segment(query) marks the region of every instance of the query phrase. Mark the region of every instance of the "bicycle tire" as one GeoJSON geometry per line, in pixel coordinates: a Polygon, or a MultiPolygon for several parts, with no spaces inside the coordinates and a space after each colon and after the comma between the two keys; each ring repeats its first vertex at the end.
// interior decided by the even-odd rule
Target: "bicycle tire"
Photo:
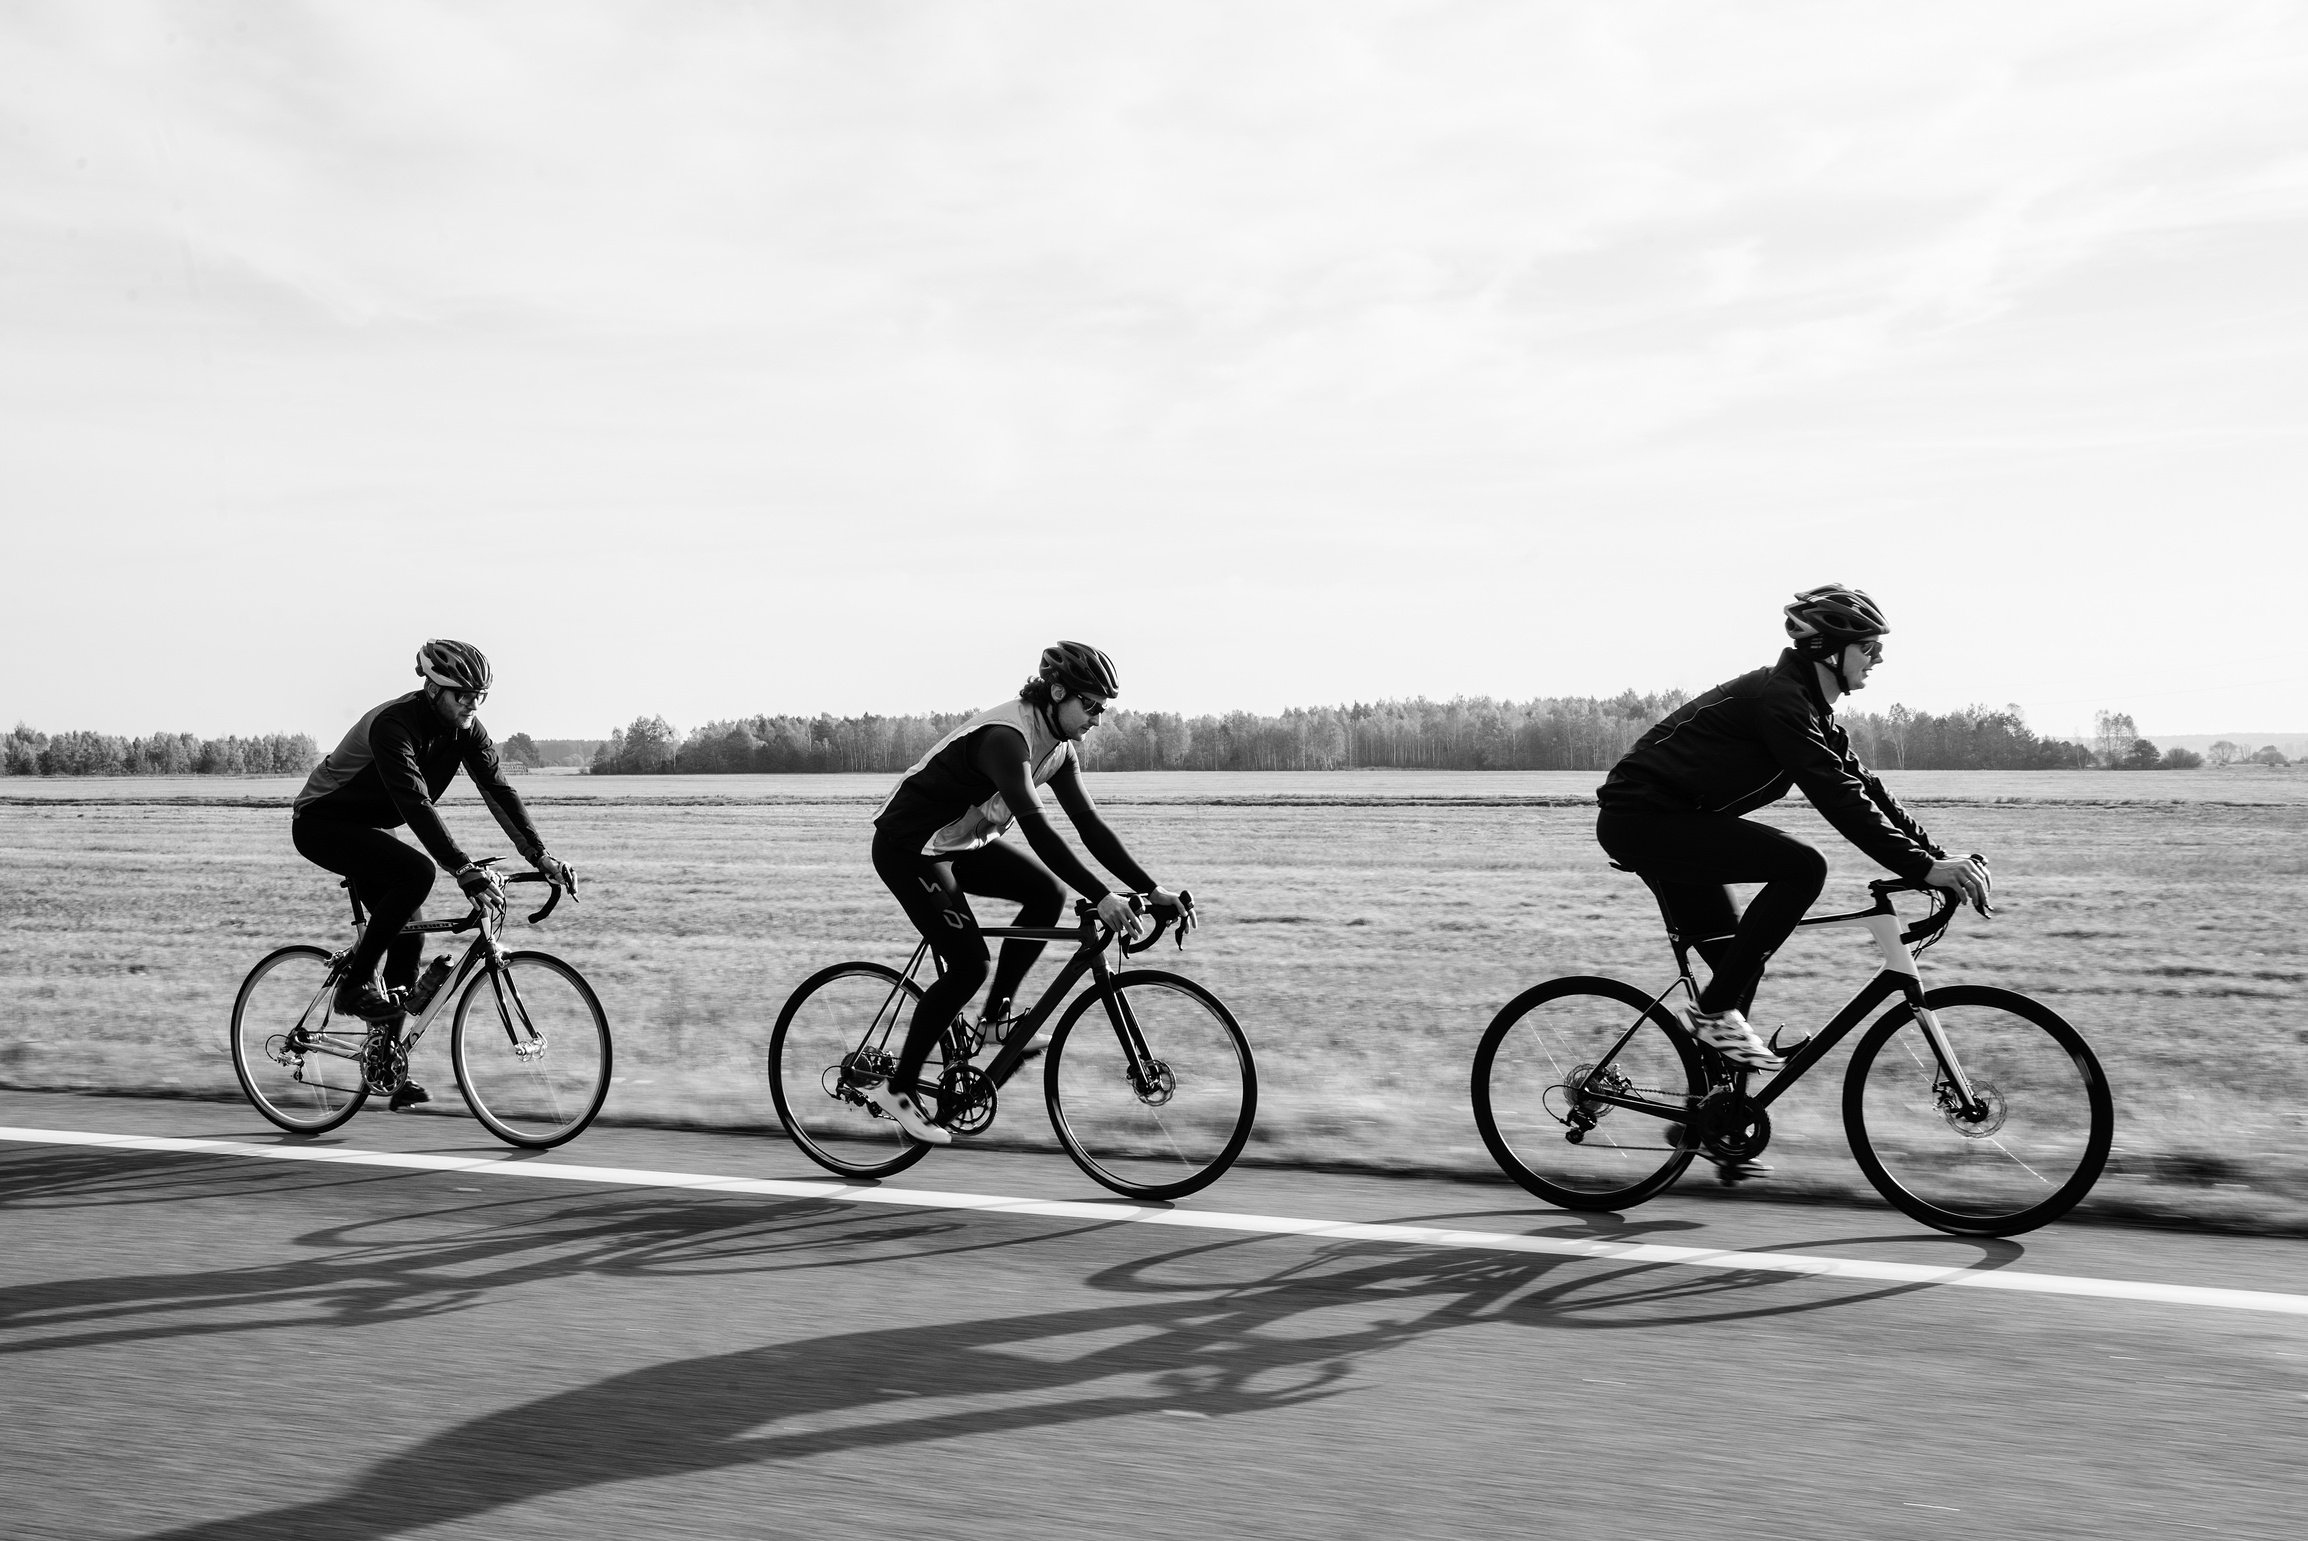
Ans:
{"type": "Polygon", "coordinates": [[[1500,1010],[1477,1043],[1469,1093],[1478,1131],[1500,1169],[1528,1192],[1556,1206],[1577,1210],[1616,1210],[1637,1204],[1668,1188],[1688,1167],[1695,1152],[1692,1141],[1674,1136],[1671,1122],[1617,1107],[1588,1108],[1595,1122],[1573,1142],[1572,1087],[1578,1072],[1591,1070],[1639,1018],[1641,1026],[1610,1062],[1626,1087],[1695,1106],[1707,1089],[1699,1055],[1668,1013],[1642,992],[1615,979],[1574,975],[1532,986],[1500,1010]]]}
{"type": "Polygon", "coordinates": [[[283,946],[259,961],[241,984],[232,1009],[230,1047],[235,1073],[252,1106],[274,1125],[295,1135],[317,1135],[340,1127],[359,1112],[369,1096],[358,1053],[369,1032],[368,1024],[356,1020],[342,1031],[332,1030],[330,997],[337,978],[330,952],[315,945],[283,946]],[[317,1045],[314,1053],[299,1053],[289,1039],[300,1032],[317,1045]]]}
{"type": "Polygon", "coordinates": [[[1159,1201],[1180,1198],[1209,1186],[1231,1166],[1247,1142],[1257,1111],[1257,1075],[1248,1040],[1226,1006],[1203,986],[1182,976],[1158,970],[1132,970],[1076,998],[1052,1033],[1045,1060],[1045,1098],[1054,1131],[1069,1155],[1095,1182],[1130,1197],[1159,1201]],[[1121,1034],[1101,1008],[1091,1029],[1076,1034],[1087,1013],[1118,999],[1161,1071],[1150,1084],[1132,1077],[1121,1034]]]}
{"type": "Polygon", "coordinates": [[[592,1122],[606,1100],[614,1061],[609,1025],[596,994],[574,966],[543,952],[512,951],[474,971],[458,996],[449,1049],[459,1089],[475,1117],[496,1137],[522,1149],[550,1149],[574,1138],[592,1122]]]}
{"type": "MultiPolygon", "coordinates": [[[[821,1166],[843,1176],[868,1179],[890,1176],[920,1161],[932,1147],[907,1135],[892,1121],[864,1105],[858,1093],[877,1076],[857,1072],[851,1060],[862,1051],[895,1060],[922,994],[921,987],[886,965],[860,961],[829,966],[803,982],[788,999],[773,1030],[766,1064],[779,1124],[804,1154],[821,1166]]],[[[936,1086],[943,1064],[943,1043],[926,1060],[921,1083],[936,1086]]]]}
{"type": "Polygon", "coordinates": [[[2090,1190],[2104,1168],[2114,1132],[2113,1098],[2097,1058],[2077,1030],[2050,1007],[2015,992],[1991,986],[1954,985],[1927,991],[1923,1002],[1940,1020],[1968,1080],[1991,1109],[1992,1125],[1964,1119],[1939,1105],[1936,1062],[1908,1003],[1901,1001],[1879,1019],[1854,1049],[1845,1084],[1844,1118],[1853,1155],[1871,1184],[1893,1205],[1927,1226],[1954,1234],[2008,1236],[2030,1231],[2063,1216],[2090,1190]]]}

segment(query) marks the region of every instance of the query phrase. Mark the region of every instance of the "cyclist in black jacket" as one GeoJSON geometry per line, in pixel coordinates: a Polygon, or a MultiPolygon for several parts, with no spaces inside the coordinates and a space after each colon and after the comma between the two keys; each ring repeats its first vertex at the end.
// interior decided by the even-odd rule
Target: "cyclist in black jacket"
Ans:
{"type": "MultiPolygon", "coordinates": [[[[434,638],[419,650],[416,669],[425,685],[368,711],[312,773],[292,806],[292,840],[300,855],[351,880],[369,916],[334,1002],[337,1014],[390,1022],[409,1006],[388,991],[413,985],[423,938],[396,934],[420,910],[433,885],[433,862],[452,873],[468,897],[497,909],[503,904],[503,883],[491,869],[474,864],[445,828],[434,804],[462,765],[521,856],[576,897],[575,874],[546,850],[518,796],[504,778],[493,741],[475,715],[492,682],[491,668],[481,651],[463,642],[434,638]],[[414,831],[432,861],[388,832],[404,822],[414,831]]],[[[395,1111],[430,1099],[424,1089],[404,1079],[389,1102],[395,1111]]]]}
{"type": "Polygon", "coordinates": [[[1876,603],[1860,590],[1831,585],[1802,592],[1784,610],[1791,643],[1776,663],[1709,690],[1662,719],[1621,759],[1599,791],[1598,839],[1615,863],[1639,873],[1653,890],[1671,927],[1695,937],[1713,973],[1689,1019],[1694,1035],[1740,1065],[1775,1071],[1785,1063],[1754,1032],[1744,1017],[1769,956],[1786,940],[1825,884],[1827,862],[1814,847],[1784,832],[1740,817],[1799,788],[1841,834],[1892,872],[1986,902],[1990,875],[1978,859],[1951,860],[1858,758],[1832,715],[1836,699],[1859,688],[1882,658],[1888,625],[1876,603]],[[1764,884],[1743,915],[1737,915],[1727,883],[1764,884]]]}

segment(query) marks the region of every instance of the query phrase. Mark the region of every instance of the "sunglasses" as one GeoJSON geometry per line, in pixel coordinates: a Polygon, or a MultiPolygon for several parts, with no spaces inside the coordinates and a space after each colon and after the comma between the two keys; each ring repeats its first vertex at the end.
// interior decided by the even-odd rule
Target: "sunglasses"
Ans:
{"type": "Polygon", "coordinates": [[[458,698],[464,702],[476,706],[487,699],[488,691],[484,689],[478,690],[459,689],[454,687],[444,687],[444,693],[458,698]]]}
{"type": "Polygon", "coordinates": [[[1102,717],[1109,703],[1103,700],[1083,696],[1077,697],[1087,717],[1094,721],[1102,717]]]}
{"type": "Polygon", "coordinates": [[[1881,641],[1863,641],[1858,644],[1867,658],[1874,662],[1880,662],[1884,654],[1884,647],[1881,641]]]}

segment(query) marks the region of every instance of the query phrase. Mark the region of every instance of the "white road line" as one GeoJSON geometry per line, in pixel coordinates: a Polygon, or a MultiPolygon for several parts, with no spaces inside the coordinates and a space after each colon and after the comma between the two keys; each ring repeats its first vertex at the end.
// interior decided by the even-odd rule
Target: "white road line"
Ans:
{"type": "Polygon", "coordinates": [[[0,1126],[0,1141],[289,1161],[630,1187],[651,1187],[916,1208],[970,1210],[1033,1217],[1152,1225],[1184,1229],[1381,1242],[1417,1247],[1578,1257],[1616,1262],[2131,1301],[2308,1316],[2308,1295],[1961,1267],[1939,1267],[1776,1252],[1747,1252],[1452,1229],[1138,1206],[1121,1203],[1057,1201],[809,1180],[776,1180],[566,1164],[516,1156],[465,1157],[295,1145],[261,1145],[213,1139],[160,1137],[0,1126]]]}

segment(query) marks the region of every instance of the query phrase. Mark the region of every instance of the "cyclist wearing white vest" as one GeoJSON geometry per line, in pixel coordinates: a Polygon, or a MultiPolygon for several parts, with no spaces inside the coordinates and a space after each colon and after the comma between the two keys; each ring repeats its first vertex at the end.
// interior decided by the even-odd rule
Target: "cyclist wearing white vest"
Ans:
{"type": "MultiPolygon", "coordinates": [[[[1046,815],[1037,789],[1049,785],[1091,854],[1135,893],[1149,893],[1163,906],[1178,902],[1137,864],[1097,810],[1079,776],[1078,746],[1119,688],[1112,661],[1101,651],[1078,642],[1060,642],[1042,652],[1039,670],[1012,701],[978,714],[951,731],[910,768],[874,818],[873,865],[939,959],[943,971],[919,1003],[891,1080],[867,1090],[868,1099],[915,1139],[945,1145],[952,1137],[922,1109],[917,1081],[931,1047],[986,981],[990,954],[966,895],[974,893],[1019,903],[1016,926],[1045,928],[1057,925],[1069,887],[1095,903],[1102,923],[1127,938],[1137,935],[1138,921],[1125,895],[1111,891],[1069,848],[1046,815]],[[1032,854],[1000,839],[1014,821],[1024,833],[1032,854]]],[[[980,1017],[986,1038],[998,1042],[1009,1025],[1010,1001],[1044,944],[1037,940],[1007,939],[980,1017]]]]}

